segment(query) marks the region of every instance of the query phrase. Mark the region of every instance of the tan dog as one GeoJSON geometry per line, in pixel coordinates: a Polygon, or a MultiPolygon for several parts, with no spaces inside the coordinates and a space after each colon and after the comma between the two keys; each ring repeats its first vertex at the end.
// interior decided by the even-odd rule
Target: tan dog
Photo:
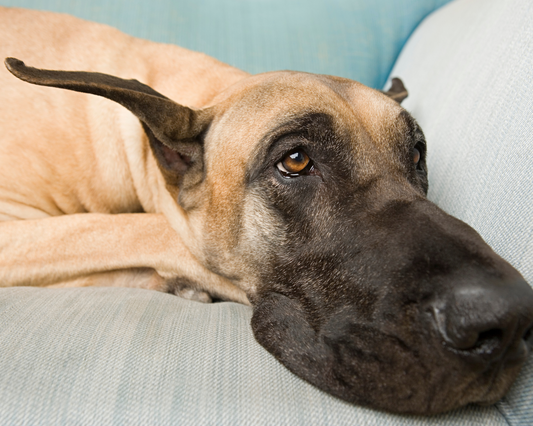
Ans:
{"type": "Polygon", "coordinates": [[[425,137],[412,117],[398,104],[407,94],[398,80],[387,95],[347,79],[282,71],[252,76],[207,57],[175,46],[157,44],[129,37],[111,28],[62,15],[0,8],[0,53],[48,70],[30,68],[15,59],[5,60],[10,72],[26,82],[96,94],[100,97],[32,85],[14,78],[7,70],[0,71],[0,285],[75,286],[102,285],[137,287],[171,292],[206,301],[212,297],[254,305],[253,326],[255,338],[292,371],[317,386],[348,401],[397,412],[436,413],[472,402],[493,403],[508,389],[529,351],[527,343],[533,321],[533,293],[518,272],[494,253],[470,227],[439,210],[426,199],[425,137]]]}

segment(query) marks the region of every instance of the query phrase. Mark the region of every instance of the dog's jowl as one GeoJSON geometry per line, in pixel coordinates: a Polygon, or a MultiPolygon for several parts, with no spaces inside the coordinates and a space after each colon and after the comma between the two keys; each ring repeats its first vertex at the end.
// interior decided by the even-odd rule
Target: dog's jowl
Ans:
{"type": "Polygon", "coordinates": [[[407,94],[399,79],[386,94],[342,78],[285,71],[251,76],[197,53],[131,38],[109,28],[65,16],[16,10],[2,11],[2,52],[8,69],[1,72],[0,155],[0,285],[128,285],[171,292],[206,300],[211,296],[253,305],[252,327],[257,340],[292,372],[331,394],[357,404],[402,413],[438,413],[470,403],[490,404],[503,397],[529,354],[533,319],[533,292],[518,271],[496,254],[471,227],[452,217],[427,200],[426,142],[422,130],[400,103],[407,94]],[[57,46],[60,31],[71,31],[73,37],[63,46],[57,46]],[[19,270],[13,266],[22,251],[28,260],[19,270]],[[19,34],[25,27],[40,35],[38,39],[19,34]]]}

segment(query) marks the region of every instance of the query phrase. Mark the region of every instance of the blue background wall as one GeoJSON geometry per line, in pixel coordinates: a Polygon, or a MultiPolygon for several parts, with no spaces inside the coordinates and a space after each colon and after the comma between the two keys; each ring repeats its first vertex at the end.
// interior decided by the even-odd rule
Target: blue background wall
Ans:
{"type": "Polygon", "coordinates": [[[157,0],[2,0],[0,4],[69,13],[82,18],[112,25],[132,35],[157,41],[173,43],[206,53],[230,64],[253,73],[274,70],[287,69],[337,75],[354,79],[376,88],[382,87],[402,46],[419,22],[432,11],[451,0],[157,0]]]}

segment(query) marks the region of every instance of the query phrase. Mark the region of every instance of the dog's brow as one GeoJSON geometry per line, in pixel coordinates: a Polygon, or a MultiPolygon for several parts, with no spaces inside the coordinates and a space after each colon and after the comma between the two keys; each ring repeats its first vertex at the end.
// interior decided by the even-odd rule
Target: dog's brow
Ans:
{"type": "Polygon", "coordinates": [[[268,142],[285,134],[303,132],[307,132],[315,128],[323,128],[328,116],[324,113],[312,112],[308,112],[291,118],[281,124],[275,127],[264,136],[261,140],[261,142],[268,142]]]}
{"type": "Polygon", "coordinates": [[[274,127],[268,132],[258,141],[256,150],[248,165],[245,175],[245,181],[250,184],[262,169],[263,159],[268,158],[272,153],[276,145],[276,141],[285,136],[292,134],[296,136],[298,135],[309,140],[316,139],[322,132],[329,131],[333,131],[332,121],[332,117],[324,113],[314,111],[312,112],[306,112],[297,116],[292,116],[280,124],[274,127]]]}
{"type": "Polygon", "coordinates": [[[414,140],[419,141],[424,141],[424,136],[422,131],[416,120],[406,111],[404,110],[399,113],[398,119],[404,123],[408,130],[409,134],[414,140]]]}

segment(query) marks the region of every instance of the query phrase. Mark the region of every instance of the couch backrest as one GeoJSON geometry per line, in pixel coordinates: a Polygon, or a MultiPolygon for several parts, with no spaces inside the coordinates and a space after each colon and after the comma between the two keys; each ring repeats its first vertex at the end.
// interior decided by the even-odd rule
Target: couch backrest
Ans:
{"type": "Polygon", "coordinates": [[[4,0],[1,5],[23,7],[69,13],[82,18],[112,25],[132,35],[157,41],[177,44],[190,49],[197,50],[252,73],[286,69],[337,75],[357,80],[373,87],[381,87],[406,40],[421,20],[429,13],[450,0],[222,0],[138,0],[119,1],[98,0],[4,0]]]}

